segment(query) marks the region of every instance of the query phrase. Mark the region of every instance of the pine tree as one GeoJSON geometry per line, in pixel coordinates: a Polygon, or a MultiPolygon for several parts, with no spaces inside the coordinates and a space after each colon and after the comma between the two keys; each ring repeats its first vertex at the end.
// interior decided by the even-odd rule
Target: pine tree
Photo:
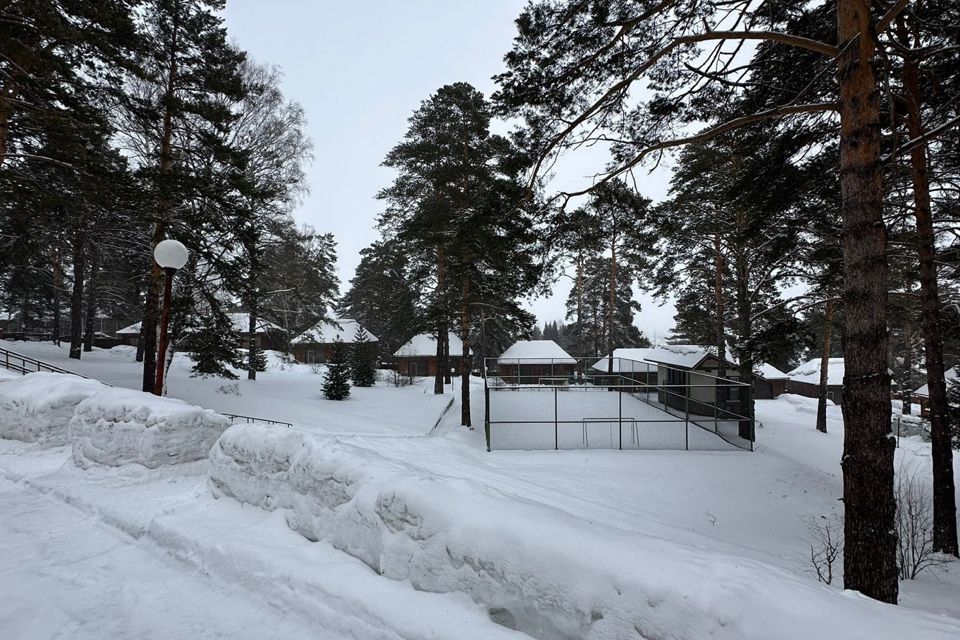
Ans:
{"type": "Polygon", "coordinates": [[[359,325],[355,333],[353,346],[350,352],[350,365],[351,375],[354,385],[361,387],[371,387],[376,383],[375,354],[366,331],[362,325],[359,325]]]}
{"type": "Polygon", "coordinates": [[[331,357],[326,366],[323,382],[323,395],[330,400],[342,400],[350,396],[350,368],[347,350],[339,335],[334,342],[331,357]]]}
{"type": "Polygon", "coordinates": [[[209,312],[200,317],[190,336],[191,359],[195,362],[192,368],[192,375],[205,377],[212,376],[234,379],[238,377],[229,367],[242,368],[244,364],[240,355],[240,338],[234,330],[230,318],[218,308],[211,308],[209,312]]]}

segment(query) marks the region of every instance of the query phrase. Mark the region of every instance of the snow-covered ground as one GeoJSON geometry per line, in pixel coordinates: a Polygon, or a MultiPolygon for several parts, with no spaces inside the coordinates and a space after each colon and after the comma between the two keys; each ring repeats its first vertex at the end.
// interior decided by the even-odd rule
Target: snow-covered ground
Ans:
{"type": "MultiPolygon", "coordinates": [[[[408,519],[445,523],[441,538],[458,550],[474,549],[507,562],[491,570],[524,572],[544,556],[543,575],[569,580],[573,591],[616,610],[621,596],[600,597],[605,589],[628,586],[632,598],[639,589],[649,597],[640,613],[650,637],[807,637],[805,628],[833,630],[825,637],[960,638],[960,565],[901,584],[901,608],[886,606],[819,584],[810,573],[804,519],[842,514],[840,456],[844,431],[840,409],[829,407],[827,435],[815,431],[815,401],[794,396],[757,402],[757,451],[485,451],[482,432],[459,428],[457,405],[432,427],[454,394],[434,397],[419,387],[358,389],[347,403],[327,402],[319,394],[319,377],[308,369],[268,370],[257,382],[237,381],[241,396],[216,393],[224,381],[188,379],[189,361],[171,376],[170,394],[216,409],[296,421],[291,433],[320,434],[321,449],[342,450],[349,463],[333,463],[345,488],[356,485],[356,518],[388,494],[409,503],[408,519]],[[397,475],[390,483],[355,482],[352,478],[377,478],[382,467],[397,475]],[[468,534],[488,523],[493,533],[478,539],[468,534]],[[243,401],[247,411],[227,403],[243,401]]],[[[489,620],[516,621],[516,615],[497,609],[490,613],[463,593],[431,594],[413,589],[429,582],[422,574],[391,581],[335,547],[346,548],[318,521],[312,530],[323,540],[312,544],[286,526],[292,510],[264,511],[226,497],[214,501],[207,486],[205,462],[152,471],[136,466],[80,471],[69,460],[69,450],[0,440],[0,473],[10,482],[0,485],[0,521],[43,493],[45,515],[20,527],[0,528],[0,544],[21,542],[46,519],[71,523],[76,511],[108,536],[111,527],[125,532],[133,549],[116,553],[145,553],[181,572],[181,581],[212,580],[216,592],[267,603],[261,622],[244,626],[243,632],[272,623],[271,610],[289,625],[284,636],[297,637],[299,619],[331,630],[328,637],[510,637],[511,632],[489,620]]],[[[26,554],[23,561],[2,563],[6,583],[16,585],[22,573],[30,594],[0,609],[0,629],[27,619],[52,605],[77,624],[98,613],[88,610],[95,598],[72,597],[69,585],[48,599],[52,583],[32,579],[46,560],[26,554]]],[[[28,354],[115,383],[135,376],[137,364],[110,351],[84,355],[84,361],[53,360],[54,346],[31,345],[28,354]]],[[[897,461],[929,476],[929,446],[916,437],[900,439],[897,461]]],[[[136,563],[105,561],[103,574],[150,589],[136,563]]],[[[75,575],[84,575],[83,545],[96,550],[98,541],[86,538],[76,549],[49,554],[51,568],[78,560],[75,575]]],[[[141,619],[123,602],[109,609],[102,624],[137,621],[149,638],[151,616],[141,619]]],[[[238,635],[212,617],[193,636],[238,635]]],[[[474,424],[482,424],[483,402],[474,402],[474,424]]],[[[396,556],[385,555],[371,565],[396,563],[396,556]]],[[[51,537],[50,545],[71,545],[68,539],[51,537]]],[[[551,629],[525,629],[550,638],[551,629]]],[[[53,637],[40,626],[38,634],[20,637],[53,637]]],[[[408,524],[388,536],[407,535],[408,524]]],[[[602,625],[590,623],[599,638],[602,625]]]]}
{"type": "MultiPolygon", "coordinates": [[[[167,377],[167,395],[213,410],[295,423],[301,428],[328,433],[366,433],[382,435],[422,435],[428,432],[452,396],[433,396],[431,386],[393,387],[382,385],[375,389],[354,388],[347,400],[338,402],[323,399],[321,368],[302,364],[285,365],[270,351],[267,371],[258,373],[257,381],[247,381],[245,372],[238,372],[239,380],[191,377],[190,370],[193,364],[188,355],[177,353],[167,377]]],[[[69,359],[67,347],[45,342],[0,341],[0,347],[116,386],[141,389],[142,363],[135,362],[135,347],[122,346],[107,350],[98,349],[82,354],[82,360],[69,359]]]]}

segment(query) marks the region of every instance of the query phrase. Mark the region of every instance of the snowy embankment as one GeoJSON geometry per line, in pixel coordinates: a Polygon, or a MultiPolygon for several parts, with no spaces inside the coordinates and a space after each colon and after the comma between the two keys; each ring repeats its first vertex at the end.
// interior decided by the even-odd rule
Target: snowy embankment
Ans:
{"type": "Polygon", "coordinates": [[[90,396],[108,388],[98,381],[70,375],[42,372],[38,372],[3,380],[0,386],[0,438],[20,440],[27,442],[36,442],[44,446],[59,446],[69,443],[68,426],[78,404],[90,396]]]}
{"type": "Polygon", "coordinates": [[[79,402],[69,426],[73,460],[82,469],[95,464],[114,466],[136,463],[149,468],[200,460],[206,457],[213,443],[231,423],[226,417],[172,398],[165,398],[127,389],[107,388],[79,402]]]}
{"type": "Polygon", "coordinates": [[[782,569],[758,561],[588,522],[548,506],[510,497],[468,480],[443,478],[331,437],[254,425],[236,425],[224,433],[210,453],[210,483],[215,495],[226,495],[269,510],[284,510],[289,527],[311,540],[322,540],[356,557],[384,576],[409,581],[417,590],[465,593],[490,609],[493,618],[539,638],[791,638],[956,637],[960,630],[950,620],[884,605],[850,592],[839,592],[802,579],[782,569]]]}
{"type": "Polygon", "coordinates": [[[35,372],[0,383],[0,438],[34,442],[44,446],[72,445],[74,462],[83,469],[93,465],[119,466],[133,462],[149,468],[204,459],[215,441],[231,423],[227,418],[212,411],[193,406],[176,399],[158,397],[138,391],[109,387],[97,381],[66,374],[35,372]]]}

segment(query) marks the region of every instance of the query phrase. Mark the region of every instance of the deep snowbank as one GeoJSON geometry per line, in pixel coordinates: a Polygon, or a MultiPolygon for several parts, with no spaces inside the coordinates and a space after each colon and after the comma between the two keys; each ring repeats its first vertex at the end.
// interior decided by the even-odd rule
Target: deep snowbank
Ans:
{"type": "Polygon", "coordinates": [[[73,459],[78,466],[86,468],[94,464],[117,466],[130,463],[137,463],[149,468],[198,460],[207,456],[213,443],[231,423],[226,417],[172,398],[164,398],[133,390],[117,388],[108,388],[87,398],[77,406],[69,425],[73,459]]]}
{"type": "Polygon", "coordinates": [[[68,443],[68,426],[77,406],[91,395],[107,388],[100,382],[71,375],[43,372],[36,372],[4,381],[0,386],[0,437],[38,443],[47,446],[60,446],[68,443]]]}
{"type": "Polygon", "coordinates": [[[360,559],[386,577],[407,580],[423,591],[462,591],[489,608],[494,618],[540,638],[791,638],[956,637],[960,629],[932,616],[902,611],[853,594],[834,591],[757,561],[592,524],[545,506],[504,496],[465,480],[437,477],[332,437],[257,425],[237,425],[224,432],[210,452],[211,491],[270,510],[285,509],[288,525],[312,541],[322,539],[360,559]]]}

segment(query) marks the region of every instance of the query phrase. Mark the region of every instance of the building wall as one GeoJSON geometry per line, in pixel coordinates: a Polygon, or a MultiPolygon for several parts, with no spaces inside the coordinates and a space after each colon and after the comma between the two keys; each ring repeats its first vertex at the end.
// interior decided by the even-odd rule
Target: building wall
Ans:
{"type": "MultiPolygon", "coordinates": [[[[396,365],[398,373],[403,376],[426,377],[435,376],[437,372],[437,360],[436,356],[402,356],[396,358],[396,365]]],[[[454,370],[452,375],[459,375],[461,358],[457,356],[450,358],[450,367],[454,370]]]]}
{"type": "MultiPolygon", "coordinates": [[[[819,398],[819,385],[796,381],[792,380],[788,380],[786,386],[786,392],[800,395],[811,398],[819,398]]],[[[828,393],[828,398],[837,405],[842,405],[843,401],[843,390],[842,385],[830,385],[827,387],[828,393]]]]}
{"type": "Polygon", "coordinates": [[[499,365],[499,375],[504,381],[514,384],[562,384],[573,381],[575,377],[575,364],[524,364],[509,364],[499,365]]]}

